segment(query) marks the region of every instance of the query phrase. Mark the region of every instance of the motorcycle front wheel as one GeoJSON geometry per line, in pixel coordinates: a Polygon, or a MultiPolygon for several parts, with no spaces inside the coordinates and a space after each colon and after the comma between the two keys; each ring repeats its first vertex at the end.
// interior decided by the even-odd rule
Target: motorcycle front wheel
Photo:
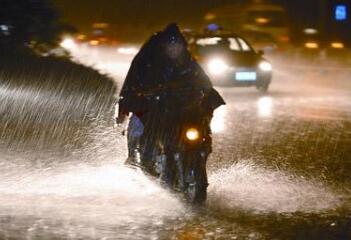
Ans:
{"type": "Polygon", "coordinates": [[[199,156],[201,154],[192,154],[187,156],[186,163],[187,161],[186,172],[186,183],[185,190],[184,194],[187,201],[192,204],[202,204],[206,201],[207,195],[207,185],[208,187],[206,168],[206,158],[199,156]]]}

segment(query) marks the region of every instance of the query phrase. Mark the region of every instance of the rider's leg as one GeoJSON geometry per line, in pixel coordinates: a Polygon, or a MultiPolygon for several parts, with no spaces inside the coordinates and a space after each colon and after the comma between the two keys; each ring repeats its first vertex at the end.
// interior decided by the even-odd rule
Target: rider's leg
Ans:
{"type": "Polygon", "coordinates": [[[136,163],[138,160],[139,143],[139,137],[132,136],[128,135],[128,158],[126,162],[129,163],[136,163]]]}
{"type": "Polygon", "coordinates": [[[172,151],[168,152],[167,150],[166,152],[166,162],[165,173],[162,179],[167,184],[172,188],[173,188],[174,183],[176,175],[176,167],[174,155],[172,151]]]}
{"type": "Polygon", "coordinates": [[[138,156],[139,158],[140,146],[140,139],[143,134],[144,129],[143,125],[140,120],[137,116],[133,114],[130,120],[127,131],[128,151],[128,158],[126,162],[127,163],[135,163],[139,161],[138,156]]]}

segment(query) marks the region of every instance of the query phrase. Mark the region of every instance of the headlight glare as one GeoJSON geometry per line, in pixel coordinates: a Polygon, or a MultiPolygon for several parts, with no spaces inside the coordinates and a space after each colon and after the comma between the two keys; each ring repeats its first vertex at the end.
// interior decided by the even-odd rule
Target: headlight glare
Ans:
{"type": "Polygon", "coordinates": [[[186,132],[186,138],[191,141],[197,141],[195,140],[199,139],[199,137],[200,135],[198,130],[194,128],[189,128],[186,132]]]}
{"type": "Polygon", "coordinates": [[[270,71],[272,70],[272,66],[269,62],[265,61],[264,61],[260,63],[259,66],[260,70],[264,71],[268,72],[266,71],[270,71]]]}
{"type": "Polygon", "coordinates": [[[76,45],[75,41],[71,38],[65,38],[65,40],[64,38],[60,44],[61,47],[69,50],[73,49],[77,46],[76,45]]]}
{"type": "Polygon", "coordinates": [[[208,63],[208,70],[210,74],[217,75],[224,73],[228,68],[228,65],[222,59],[216,58],[211,60],[208,63]]]}

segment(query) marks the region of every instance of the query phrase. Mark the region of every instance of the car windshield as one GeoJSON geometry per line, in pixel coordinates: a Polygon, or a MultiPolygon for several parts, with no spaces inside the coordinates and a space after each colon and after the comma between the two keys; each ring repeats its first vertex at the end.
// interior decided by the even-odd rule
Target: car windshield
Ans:
{"type": "Polygon", "coordinates": [[[211,49],[215,49],[228,51],[243,52],[249,52],[253,51],[252,47],[243,39],[239,37],[206,37],[204,38],[198,38],[195,43],[196,43],[197,48],[200,50],[211,49]]]}

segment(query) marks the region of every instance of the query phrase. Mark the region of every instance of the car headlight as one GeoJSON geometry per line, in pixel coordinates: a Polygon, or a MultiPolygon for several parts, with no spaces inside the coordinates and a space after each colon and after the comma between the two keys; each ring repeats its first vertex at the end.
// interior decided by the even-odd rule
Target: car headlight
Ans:
{"type": "Polygon", "coordinates": [[[228,69],[228,65],[221,59],[217,58],[209,61],[207,66],[208,68],[209,73],[214,75],[218,75],[223,73],[228,69]]]}
{"type": "Polygon", "coordinates": [[[261,61],[263,62],[259,63],[259,66],[260,70],[265,71],[270,71],[272,70],[272,66],[269,62],[265,61],[261,61]]]}
{"type": "Polygon", "coordinates": [[[319,44],[316,42],[307,42],[304,44],[305,48],[310,49],[318,49],[319,48],[319,44]]]}
{"type": "Polygon", "coordinates": [[[76,45],[75,41],[71,38],[65,38],[65,40],[64,38],[60,44],[61,47],[69,50],[73,49],[77,46],[76,45]]]}
{"type": "Polygon", "coordinates": [[[187,128],[186,134],[186,138],[191,141],[195,141],[198,140],[200,135],[198,130],[194,128],[189,128],[188,130],[187,128]]]}
{"type": "Polygon", "coordinates": [[[336,49],[344,49],[344,44],[341,42],[333,42],[329,45],[333,48],[336,49]]]}

